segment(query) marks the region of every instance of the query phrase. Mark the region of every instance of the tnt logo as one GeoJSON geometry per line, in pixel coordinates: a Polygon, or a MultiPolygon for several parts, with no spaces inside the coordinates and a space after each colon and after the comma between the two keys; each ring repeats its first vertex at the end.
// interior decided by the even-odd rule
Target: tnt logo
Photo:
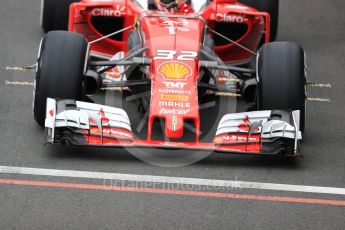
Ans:
{"type": "Polygon", "coordinates": [[[176,82],[163,82],[163,84],[164,84],[166,88],[173,89],[183,89],[187,84],[188,83],[176,82]]]}

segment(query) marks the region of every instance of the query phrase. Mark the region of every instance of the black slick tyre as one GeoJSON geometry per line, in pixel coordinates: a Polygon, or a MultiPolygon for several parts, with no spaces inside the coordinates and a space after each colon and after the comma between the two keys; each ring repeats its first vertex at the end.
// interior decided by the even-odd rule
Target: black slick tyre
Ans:
{"type": "Polygon", "coordinates": [[[44,126],[46,107],[46,98],[51,98],[66,99],[81,100],[83,97],[83,81],[84,69],[87,52],[87,43],[83,35],[75,33],[63,31],[52,31],[44,36],[41,42],[38,58],[35,82],[33,104],[34,119],[40,126],[44,126]]]}

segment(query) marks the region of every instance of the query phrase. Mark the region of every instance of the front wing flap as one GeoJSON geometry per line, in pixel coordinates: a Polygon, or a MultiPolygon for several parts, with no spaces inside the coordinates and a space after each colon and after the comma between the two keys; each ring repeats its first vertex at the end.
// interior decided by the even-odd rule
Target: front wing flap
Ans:
{"type": "Polygon", "coordinates": [[[144,147],[184,149],[211,150],[217,152],[243,153],[254,154],[266,154],[273,155],[282,153],[291,156],[300,155],[299,142],[302,138],[299,128],[300,111],[259,111],[231,114],[226,115],[221,119],[212,143],[198,142],[180,142],[148,140],[136,139],[132,131],[130,121],[126,112],[122,109],[101,105],[71,100],[58,100],[47,98],[47,105],[45,125],[46,129],[45,136],[46,143],[55,144],[87,145],[91,146],[112,147],[144,147]]]}

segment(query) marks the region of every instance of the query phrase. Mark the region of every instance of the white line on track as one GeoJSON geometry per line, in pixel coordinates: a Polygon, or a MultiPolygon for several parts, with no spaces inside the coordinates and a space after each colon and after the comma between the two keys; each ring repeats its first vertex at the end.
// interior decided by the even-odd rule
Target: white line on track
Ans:
{"type": "Polygon", "coordinates": [[[293,192],[314,193],[336,195],[345,195],[345,188],[311,186],[285,184],[263,183],[255,182],[235,181],[223,180],[205,179],[193,178],[171,177],[148,175],[123,174],[117,173],[94,172],[88,171],[61,170],[53,169],[30,168],[24,167],[20,167],[0,166],[0,173],[7,174],[18,174],[27,175],[48,176],[57,177],[78,178],[97,179],[121,181],[128,181],[152,183],[171,184],[192,185],[210,187],[216,188],[216,187],[236,189],[246,189],[269,190],[293,192]]]}
{"type": "Polygon", "coordinates": [[[33,86],[34,84],[33,82],[19,81],[7,81],[6,79],[5,83],[6,85],[17,86],[33,86]]]}

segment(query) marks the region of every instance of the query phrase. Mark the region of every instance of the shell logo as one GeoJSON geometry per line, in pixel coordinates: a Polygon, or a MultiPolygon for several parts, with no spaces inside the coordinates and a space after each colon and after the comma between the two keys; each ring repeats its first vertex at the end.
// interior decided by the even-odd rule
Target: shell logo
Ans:
{"type": "Polygon", "coordinates": [[[183,63],[179,62],[168,62],[160,65],[158,69],[158,72],[164,76],[165,78],[170,79],[182,80],[191,75],[192,71],[191,71],[190,67],[183,63]]]}

